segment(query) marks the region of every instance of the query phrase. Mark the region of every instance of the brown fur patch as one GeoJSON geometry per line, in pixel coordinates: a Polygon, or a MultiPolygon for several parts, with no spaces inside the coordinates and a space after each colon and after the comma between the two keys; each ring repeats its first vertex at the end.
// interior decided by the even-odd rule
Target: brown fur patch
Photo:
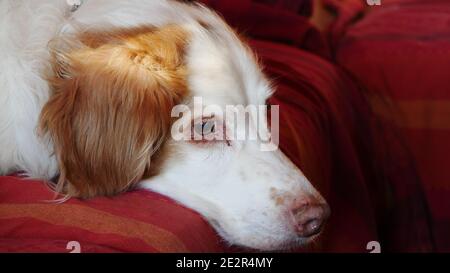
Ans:
{"type": "Polygon", "coordinates": [[[290,194],[281,192],[277,189],[273,187],[271,187],[270,190],[270,199],[273,200],[276,206],[283,206],[290,202],[292,200],[292,196],[290,194]]]}
{"type": "Polygon", "coordinates": [[[62,191],[72,196],[87,198],[99,195],[111,195],[124,191],[141,179],[144,174],[149,172],[151,158],[169,135],[171,122],[170,113],[173,106],[179,103],[188,92],[186,77],[186,68],[183,58],[188,35],[182,28],[175,26],[168,26],[157,29],[150,27],[141,27],[133,29],[121,29],[105,32],[87,32],[71,38],[65,50],[58,49],[54,50],[54,76],[50,80],[54,93],[42,111],[40,124],[43,132],[49,134],[53,141],[60,168],[60,182],[63,187],[62,191]],[[70,44],[76,44],[75,48],[70,44]]]}

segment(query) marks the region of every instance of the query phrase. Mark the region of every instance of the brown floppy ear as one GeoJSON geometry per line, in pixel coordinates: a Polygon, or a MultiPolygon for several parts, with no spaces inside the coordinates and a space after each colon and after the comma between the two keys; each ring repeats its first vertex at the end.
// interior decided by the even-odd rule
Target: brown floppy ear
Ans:
{"type": "Polygon", "coordinates": [[[60,168],[60,177],[59,182],[63,192],[71,196],[86,198],[102,195],[112,195],[123,191],[140,180],[150,166],[152,156],[168,136],[171,123],[170,110],[187,94],[186,71],[183,58],[187,35],[182,28],[174,26],[168,26],[157,29],[142,27],[130,30],[119,30],[97,33],[83,33],[73,38],[80,44],[76,49],[54,50],[54,75],[50,80],[54,93],[42,110],[40,123],[42,132],[48,134],[53,141],[60,168]]]}

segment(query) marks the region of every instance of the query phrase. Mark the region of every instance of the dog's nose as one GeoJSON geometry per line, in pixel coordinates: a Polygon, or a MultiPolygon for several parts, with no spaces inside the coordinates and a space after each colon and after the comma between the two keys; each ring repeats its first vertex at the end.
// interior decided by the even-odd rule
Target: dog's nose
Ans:
{"type": "Polygon", "coordinates": [[[328,205],[324,203],[304,203],[296,207],[291,210],[295,225],[295,230],[298,236],[303,237],[310,237],[319,233],[330,214],[330,210],[328,205]]]}

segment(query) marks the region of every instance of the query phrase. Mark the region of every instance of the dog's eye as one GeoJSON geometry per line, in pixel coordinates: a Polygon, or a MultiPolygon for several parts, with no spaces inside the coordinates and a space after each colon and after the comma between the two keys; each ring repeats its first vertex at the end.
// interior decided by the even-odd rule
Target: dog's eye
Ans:
{"type": "Polygon", "coordinates": [[[215,133],[215,121],[213,120],[207,120],[205,121],[201,121],[203,122],[194,125],[194,127],[195,133],[201,136],[205,136],[215,133]]]}
{"type": "Polygon", "coordinates": [[[214,144],[224,142],[227,146],[231,146],[231,142],[226,139],[226,129],[224,124],[220,120],[214,119],[204,119],[192,124],[191,136],[191,140],[196,143],[204,143],[202,144],[210,143],[214,144]]]}

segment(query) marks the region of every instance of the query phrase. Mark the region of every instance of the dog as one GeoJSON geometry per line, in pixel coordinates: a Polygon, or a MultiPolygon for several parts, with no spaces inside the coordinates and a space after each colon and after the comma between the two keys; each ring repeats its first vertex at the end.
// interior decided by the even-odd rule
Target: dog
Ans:
{"type": "MultiPolygon", "coordinates": [[[[201,99],[204,106],[215,105],[222,109],[227,105],[264,105],[274,90],[248,46],[216,13],[199,4],[166,0],[86,0],[79,6],[70,6],[66,0],[2,0],[0,6],[0,174],[22,171],[31,177],[49,180],[57,178],[55,190],[69,197],[87,198],[116,195],[131,188],[147,189],[163,194],[200,213],[228,244],[266,251],[287,249],[309,243],[320,233],[329,215],[329,208],[325,200],[295,165],[278,149],[261,151],[261,139],[236,139],[220,138],[234,129],[221,114],[195,111],[192,116],[173,117],[173,109],[180,104],[191,111],[196,106],[195,99],[201,99]],[[174,140],[172,127],[189,128],[181,140],[174,140]]],[[[269,132],[268,120],[259,123],[253,113],[249,113],[248,123],[250,128],[259,127],[269,132]]]]}

